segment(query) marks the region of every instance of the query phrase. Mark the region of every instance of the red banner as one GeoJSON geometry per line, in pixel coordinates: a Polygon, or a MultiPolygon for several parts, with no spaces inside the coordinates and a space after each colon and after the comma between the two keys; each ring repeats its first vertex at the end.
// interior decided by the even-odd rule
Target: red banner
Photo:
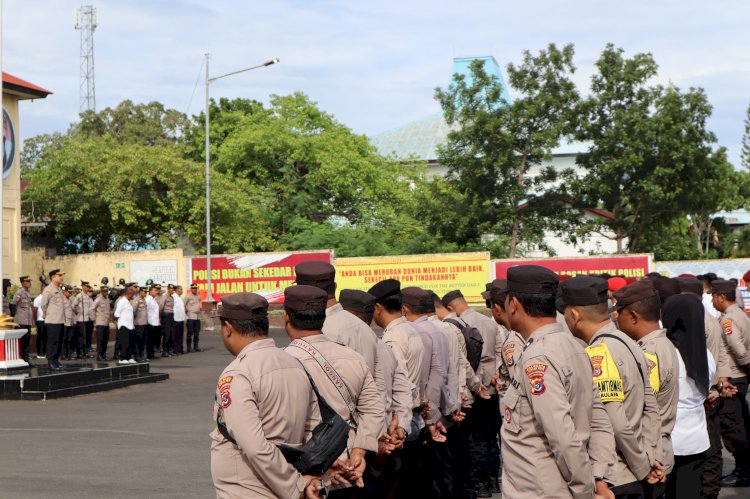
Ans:
{"type": "MultiPolygon", "coordinates": [[[[211,257],[212,295],[217,300],[226,294],[241,292],[253,292],[264,296],[271,303],[284,303],[283,290],[294,283],[296,276],[293,269],[296,265],[305,261],[323,261],[332,263],[331,251],[315,251],[317,252],[265,253],[211,257]]],[[[198,284],[201,299],[205,299],[207,292],[207,273],[205,257],[193,257],[191,261],[190,277],[192,283],[198,284]]]]}
{"type": "Polygon", "coordinates": [[[642,277],[651,271],[651,255],[645,254],[635,255],[577,257],[567,258],[525,259],[494,260],[495,278],[506,278],[507,270],[512,266],[532,264],[545,267],[561,275],[601,274],[620,275],[638,278],[642,277]]]}

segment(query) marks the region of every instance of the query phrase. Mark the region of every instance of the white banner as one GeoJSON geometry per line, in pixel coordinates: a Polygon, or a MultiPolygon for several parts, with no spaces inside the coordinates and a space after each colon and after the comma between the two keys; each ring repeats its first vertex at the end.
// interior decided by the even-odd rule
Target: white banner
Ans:
{"type": "Polygon", "coordinates": [[[750,268],[750,259],[727,259],[725,260],[708,260],[655,262],[654,266],[656,271],[667,277],[677,277],[681,274],[686,274],[699,275],[713,272],[720,278],[727,279],[734,278],[739,280],[744,286],[743,276],[750,268]]]}
{"type": "Polygon", "coordinates": [[[150,261],[134,261],[130,263],[130,280],[136,282],[140,285],[145,286],[147,280],[152,279],[154,283],[165,284],[177,284],[178,280],[177,275],[177,260],[152,260],[150,261]]]}

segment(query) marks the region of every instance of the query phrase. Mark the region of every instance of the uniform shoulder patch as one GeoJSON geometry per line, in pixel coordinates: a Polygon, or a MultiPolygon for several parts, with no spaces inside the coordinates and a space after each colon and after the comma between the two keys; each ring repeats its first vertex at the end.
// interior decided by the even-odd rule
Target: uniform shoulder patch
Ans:
{"type": "Polygon", "coordinates": [[[624,391],[622,379],[615,361],[607,345],[603,343],[602,344],[587,347],[586,350],[591,360],[593,369],[593,379],[597,386],[600,396],[602,402],[624,402],[624,391]]]}
{"type": "Polygon", "coordinates": [[[722,319],[722,321],[721,321],[724,334],[727,336],[731,336],[733,332],[733,324],[731,319],[722,319]]]}
{"type": "Polygon", "coordinates": [[[658,395],[660,388],[660,380],[659,365],[658,356],[654,353],[644,351],[647,363],[649,381],[654,394],[654,395],[658,395]]]}
{"type": "Polygon", "coordinates": [[[514,365],[514,358],[513,356],[515,348],[515,343],[511,341],[506,343],[502,348],[503,352],[503,356],[505,361],[506,366],[511,367],[514,365]]]}
{"type": "Polygon", "coordinates": [[[546,387],[544,383],[544,374],[548,368],[548,365],[544,363],[533,363],[526,367],[525,371],[530,381],[532,395],[541,395],[546,391],[546,387]]]}
{"type": "Polygon", "coordinates": [[[230,396],[231,383],[233,379],[233,376],[223,376],[217,384],[217,388],[219,392],[219,401],[222,408],[228,408],[231,404],[231,394],[230,396]]]}

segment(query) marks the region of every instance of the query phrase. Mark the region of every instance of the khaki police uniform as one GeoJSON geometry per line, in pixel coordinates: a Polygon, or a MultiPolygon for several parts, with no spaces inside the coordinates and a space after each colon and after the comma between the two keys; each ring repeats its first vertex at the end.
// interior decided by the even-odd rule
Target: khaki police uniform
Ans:
{"type": "Polygon", "coordinates": [[[592,362],[593,370],[593,379],[598,388],[600,397],[608,414],[614,433],[618,459],[612,474],[613,485],[624,485],[645,479],[651,468],[651,461],[656,458],[660,437],[659,409],[647,375],[648,369],[644,354],[633,340],[619,330],[611,322],[594,334],[586,350],[592,362]]]}
{"type": "Polygon", "coordinates": [[[353,314],[343,309],[340,303],[336,304],[326,309],[326,318],[322,331],[324,335],[334,342],[350,348],[360,354],[365,360],[371,373],[375,373],[377,360],[377,337],[370,327],[353,314]]]}
{"type": "Polygon", "coordinates": [[[314,381],[321,395],[336,412],[352,426],[348,443],[348,449],[357,448],[377,452],[378,440],[383,430],[383,417],[385,410],[381,396],[376,387],[375,382],[364,359],[360,355],[349,348],[335,343],[322,334],[305,337],[301,343],[306,344],[304,348],[295,347],[293,342],[284,351],[298,359],[303,365],[314,381]],[[346,388],[340,391],[321,366],[308,351],[309,346],[315,349],[336,372],[346,388]],[[351,412],[347,399],[354,404],[355,410],[351,412]]]}
{"type": "Polygon", "coordinates": [[[187,332],[187,351],[189,352],[193,350],[200,351],[199,347],[200,321],[200,297],[196,294],[190,292],[183,297],[187,318],[186,326],[187,332]]]}
{"type": "Polygon", "coordinates": [[[482,354],[479,365],[476,371],[476,375],[484,386],[487,387],[488,394],[493,395],[498,393],[491,382],[499,366],[498,360],[502,358],[502,347],[504,339],[497,323],[492,319],[482,314],[471,308],[469,308],[459,316],[462,320],[479,331],[483,339],[482,354]]]}
{"type": "Polygon", "coordinates": [[[398,426],[408,432],[411,426],[412,414],[412,405],[414,396],[413,387],[409,381],[406,372],[399,364],[393,352],[382,340],[378,340],[377,349],[380,380],[376,380],[376,385],[381,386],[381,394],[385,411],[383,429],[384,433],[391,423],[394,414],[398,422],[398,426]]]}
{"type": "Polygon", "coordinates": [[[523,349],[525,342],[520,334],[514,331],[508,331],[506,338],[502,345],[501,354],[501,363],[499,369],[499,380],[501,385],[500,396],[503,397],[507,391],[508,387],[512,381],[513,377],[514,367],[523,349]]]}
{"type": "Polygon", "coordinates": [[[48,363],[53,364],[58,361],[61,354],[64,338],[64,328],[66,323],[65,308],[65,299],[61,287],[50,284],[43,289],[41,307],[43,316],[48,337],[47,346],[47,355],[48,363]]]}
{"type": "Polygon", "coordinates": [[[723,333],[721,323],[707,312],[704,316],[706,340],[707,349],[709,350],[716,366],[715,376],[711,381],[711,386],[715,386],[719,381],[720,376],[728,378],[732,376],[730,369],[730,360],[726,345],[722,339],[723,333]]]}
{"type": "Polygon", "coordinates": [[[409,381],[415,388],[416,395],[412,403],[412,408],[417,408],[420,404],[420,395],[422,362],[424,354],[424,346],[417,330],[402,316],[388,324],[384,330],[382,338],[384,343],[391,348],[398,361],[400,366],[406,371],[409,381]]]}
{"type": "MultiPolygon", "coordinates": [[[[450,395],[461,405],[461,396],[466,389],[466,384],[467,366],[470,368],[465,354],[462,354],[461,343],[463,336],[459,329],[452,324],[441,321],[436,315],[432,315],[427,318],[433,326],[440,330],[446,339],[448,348],[449,360],[452,366],[455,366],[455,381],[451,380],[452,391],[450,395]]],[[[466,349],[464,340],[463,351],[466,349]]]]}
{"type": "Polygon", "coordinates": [[[276,347],[273,339],[261,339],[248,344],[222,373],[217,384],[213,414],[214,422],[221,410],[229,434],[237,441],[236,445],[225,439],[217,428],[211,434],[211,473],[218,498],[298,498],[306,486],[303,476],[284,458],[276,444],[300,445],[309,439],[312,429],[321,421],[317,402],[304,369],[296,359],[276,347]]]}
{"type": "Polygon", "coordinates": [[[663,464],[665,474],[670,474],[674,465],[674,457],[671,440],[671,433],[676,421],[677,406],[679,398],[677,352],[671,341],[667,338],[665,329],[659,329],[641,338],[637,343],[644,352],[647,361],[650,384],[656,397],[659,408],[661,427],[661,445],[656,459],[663,464]]]}
{"type": "Polygon", "coordinates": [[[502,451],[503,465],[502,488],[503,496],[515,499],[538,498],[543,497],[589,499],[594,496],[595,478],[605,478],[611,475],[614,453],[612,430],[600,401],[589,357],[580,345],[555,322],[535,330],[526,342],[513,371],[514,379],[503,399],[502,451]]]}
{"type": "Polygon", "coordinates": [[[16,308],[15,310],[14,321],[22,327],[28,329],[35,324],[33,308],[33,301],[29,293],[25,289],[21,288],[16,291],[13,300],[16,308]]]}

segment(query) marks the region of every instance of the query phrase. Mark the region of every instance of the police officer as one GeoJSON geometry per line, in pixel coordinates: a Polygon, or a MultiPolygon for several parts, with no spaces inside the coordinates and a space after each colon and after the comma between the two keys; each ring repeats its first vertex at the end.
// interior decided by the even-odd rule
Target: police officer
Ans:
{"type": "Polygon", "coordinates": [[[134,326],[134,311],[131,301],[135,293],[136,287],[136,283],[127,283],[122,295],[118,299],[115,304],[115,309],[113,314],[117,322],[117,337],[120,347],[118,364],[127,364],[136,363],[136,360],[130,358],[131,353],[130,344],[131,340],[134,336],[135,327],[134,326]]]}
{"type": "Polygon", "coordinates": [[[21,353],[22,359],[28,363],[30,360],[30,348],[31,328],[35,325],[33,303],[29,291],[31,284],[31,279],[27,276],[20,276],[21,288],[16,291],[13,300],[15,307],[15,311],[14,322],[18,324],[20,329],[26,329],[27,331],[21,338],[21,353]]]}
{"type": "Polygon", "coordinates": [[[217,427],[211,434],[211,471],[217,497],[226,498],[252,497],[263,498],[278,498],[317,497],[321,485],[319,477],[303,476],[287,461],[276,444],[300,445],[304,443],[310,430],[320,418],[316,399],[304,369],[296,359],[276,347],[273,339],[268,338],[268,303],[263,297],[252,293],[238,293],[224,296],[219,310],[222,340],[226,348],[235,358],[223,371],[217,384],[213,409],[213,418],[217,425],[222,425],[236,443],[230,442],[217,427]]]}
{"type": "Polygon", "coordinates": [[[111,301],[109,297],[109,289],[106,285],[102,285],[99,290],[99,294],[93,303],[93,314],[97,338],[97,351],[96,360],[102,362],[107,361],[107,347],[109,339],[109,333],[112,310],[111,301]]]}
{"type": "Polygon", "coordinates": [[[503,426],[501,430],[503,467],[502,496],[517,499],[549,497],[591,498],[596,494],[612,497],[605,480],[615,459],[614,442],[611,426],[600,401],[589,357],[576,339],[566,333],[556,319],[555,299],[558,283],[558,276],[548,269],[533,265],[510,267],[507,273],[508,291],[505,307],[510,328],[520,333],[526,342],[513,371],[513,381],[502,401],[503,426]]]}
{"type": "MultiPolygon", "coordinates": [[[[364,479],[365,485],[362,496],[370,498],[392,497],[396,484],[401,461],[399,452],[403,447],[411,425],[412,415],[412,388],[405,371],[399,364],[393,352],[382,340],[378,340],[377,356],[378,374],[374,380],[383,398],[385,409],[383,421],[383,433],[379,439],[377,457],[373,454],[368,453],[364,479]]],[[[368,293],[358,290],[345,289],[340,292],[339,301],[344,309],[358,317],[366,324],[372,323],[375,303],[375,298],[368,293]]]]}
{"type": "Polygon", "coordinates": [[[43,294],[41,293],[35,297],[33,302],[33,306],[36,319],[36,351],[38,359],[46,359],[47,333],[45,327],[41,305],[43,294]]]}
{"type": "Polygon", "coordinates": [[[160,335],[161,330],[159,308],[159,284],[150,286],[146,300],[147,314],[148,321],[147,332],[146,353],[147,359],[151,360],[155,358],[155,352],[160,343],[160,335]]]}
{"type": "Polygon", "coordinates": [[[61,272],[58,268],[49,272],[50,284],[45,287],[42,294],[41,308],[47,334],[47,358],[49,368],[53,370],[60,370],[62,367],[59,361],[62,349],[62,343],[64,330],[66,322],[65,305],[65,297],[62,290],[64,272],[61,272]]]}
{"type": "Polygon", "coordinates": [[[91,310],[94,304],[94,302],[89,294],[91,291],[91,285],[86,281],[81,281],[81,292],[76,295],[72,304],[76,322],[77,332],[76,339],[78,343],[77,348],[79,358],[88,357],[88,349],[91,345],[91,334],[90,329],[93,324],[91,314],[91,310]]]}
{"type": "Polygon", "coordinates": [[[346,487],[351,486],[364,487],[363,476],[366,465],[365,456],[368,451],[378,452],[378,440],[383,430],[384,404],[368,366],[363,357],[351,349],[333,342],[321,332],[326,316],[326,310],[329,297],[327,292],[317,287],[301,285],[285,288],[284,319],[286,332],[292,341],[285,351],[300,361],[315,383],[321,395],[339,415],[350,423],[351,428],[347,450],[335,464],[337,470],[331,473],[333,486],[346,487]]]}
{"type": "Polygon", "coordinates": [[[162,330],[162,357],[171,357],[175,355],[172,352],[174,337],[174,300],[173,296],[174,290],[174,285],[168,284],[166,294],[162,295],[159,302],[160,308],[160,318],[162,330]]]}
{"type": "Polygon", "coordinates": [[[183,297],[187,318],[186,326],[187,332],[187,352],[198,352],[202,351],[199,347],[199,337],[201,324],[200,319],[200,298],[198,294],[198,285],[194,283],[190,286],[189,292],[183,297]]]}
{"type": "Polygon", "coordinates": [[[678,399],[678,374],[677,353],[674,346],[667,336],[666,330],[660,327],[661,311],[661,302],[659,293],[651,281],[644,280],[629,285],[613,293],[617,303],[613,308],[617,313],[617,322],[620,329],[638,344],[646,356],[649,381],[658,403],[661,423],[661,444],[656,460],[663,465],[663,474],[655,490],[657,498],[665,488],[666,480],[674,465],[674,457],[671,441],[671,432],[675,425],[678,399]]]}
{"type": "Polygon", "coordinates": [[[712,293],[713,306],[722,314],[721,321],[724,342],[728,352],[730,378],[727,386],[722,387],[723,397],[718,408],[724,445],[735,458],[735,469],[731,475],[722,480],[724,486],[744,487],[750,486],[750,446],[748,442],[750,438],[750,414],[746,399],[748,388],[748,372],[750,372],[750,352],[748,348],[750,340],[750,324],[747,315],[736,305],[736,287],[732,281],[712,280],[712,293]]]}
{"type": "Polygon", "coordinates": [[[327,262],[317,261],[309,261],[298,264],[295,268],[296,284],[315,286],[326,291],[328,298],[326,313],[326,319],[322,333],[336,343],[349,347],[364,357],[370,370],[374,374],[376,370],[376,361],[377,337],[368,324],[365,324],[355,316],[345,311],[335,298],[336,287],[334,266],[327,262]]]}
{"type": "Polygon", "coordinates": [[[131,302],[134,312],[135,341],[131,346],[131,350],[137,362],[141,362],[144,358],[144,354],[146,342],[147,328],[148,321],[146,301],[145,300],[148,288],[144,287],[138,287],[138,294],[134,296],[131,302]]]}
{"type": "MultiPolygon", "coordinates": [[[[720,422],[718,411],[720,404],[720,387],[729,386],[729,362],[721,326],[718,320],[706,312],[704,316],[704,322],[706,345],[714,361],[716,372],[712,381],[705,406],[707,427],[710,443],[710,447],[705,456],[703,475],[703,496],[710,499],[717,499],[721,489],[721,480],[723,467],[720,422]]],[[[690,296],[700,302],[702,297],[703,287],[701,281],[696,278],[688,276],[683,276],[678,278],[682,294],[690,296]]]]}
{"type": "Polygon", "coordinates": [[[475,482],[478,497],[490,497],[493,492],[500,491],[497,477],[500,470],[500,453],[498,445],[498,434],[500,427],[498,384],[498,359],[501,355],[504,338],[498,324],[492,319],[478,312],[469,306],[460,290],[455,290],[446,294],[442,300],[446,308],[453,312],[462,320],[479,331],[483,340],[481,360],[475,374],[481,383],[481,387],[485,387],[489,397],[477,396],[470,412],[470,422],[472,429],[472,465],[476,474],[475,482]]]}
{"type": "Polygon", "coordinates": [[[75,345],[74,344],[75,339],[74,337],[76,324],[75,319],[75,315],[73,311],[72,304],[73,298],[72,294],[74,290],[73,285],[63,285],[62,287],[65,300],[64,305],[66,322],[64,330],[64,338],[63,347],[64,351],[61,356],[62,360],[73,360],[78,357],[74,356],[75,345]]]}
{"type": "Polygon", "coordinates": [[[655,460],[660,437],[659,409],[646,373],[648,368],[644,354],[635,342],[616,328],[610,320],[608,301],[608,282],[600,278],[588,276],[580,276],[564,281],[556,304],[573,335],[588,344],[586,350],[593,364],[593,379],[597,386],[614,431],[618,459],[612,477],[615,486],[612,492],[618,497],[643,497],[644,487],[648,490],[661,478],[663,467],[655,460]]]}
{"type": "Polygon", "coordinates": [[[81,281],[81,291],[72,299],[72,309],[75,316],[76,325],[75,346],[79,358],[88,357],[87,348],[90,342],[90,338],[87,338],[88,332],[88,325],[91,320],[91,316],[92,300],[88,293],[92,289],[88,281],[81,281]]]}

